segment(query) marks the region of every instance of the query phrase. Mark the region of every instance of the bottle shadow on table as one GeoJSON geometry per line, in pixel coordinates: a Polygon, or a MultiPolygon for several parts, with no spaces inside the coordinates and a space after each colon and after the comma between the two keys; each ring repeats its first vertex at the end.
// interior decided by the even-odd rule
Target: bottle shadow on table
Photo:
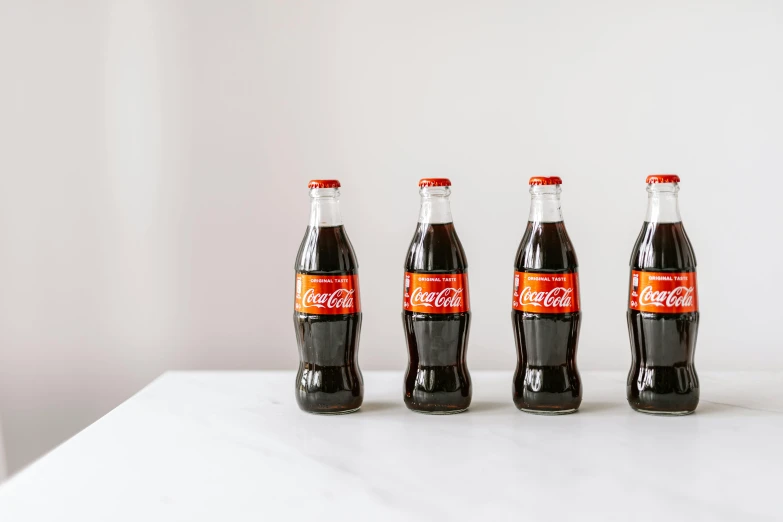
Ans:
{"type": "Polygon", "coordinates": [[[359,413],[372,413],[383,412],[394,409],[400,409],[398,408],[406,409],[402,401],[398,402],[386,401],[371,401],[369,402],[364,402],[358,412],[359,413]]]}
{"type": "Polygon", "coordinates": [[[699,416],[706,415],[723,415],[736,414],[740,412],[749,413],[755,412],[758,413],[783,415],[783,411],[779,411],[774,409],[769,409],[761,407],[755,407],[717,402],[709,401],[702,399],[700,402],[693,415],[699,416]]]}
{"type": "Polygon", "coordinates": [[[472,402],[467,411],[469,413],[480,413],[505,409],[515,410],[513,402],[510,400],[508,401],[480,401],[472,402]]]}
{"type": "MultiPolygon", "coordinates": [[[[510,401],[479,401],[473,402],[465,413],[480,413],[507,409],[508,410],[515,411],[514,402],[510,401]]],[[[405,411],[409,411],[405,406],[403,402],[383,401],[372,401],[363,403],[361,407],[358,411],[360,413],[371,413],[386,412],[395,409],[400,409],[405,411]]]]}
{"type": "Polygon", "coordinates": [[[583,401],[578,411],[578,412],[590,414],[611,411],[617,411],[629,409],[631,408],[626,403],[603,401],[583,401]]]}

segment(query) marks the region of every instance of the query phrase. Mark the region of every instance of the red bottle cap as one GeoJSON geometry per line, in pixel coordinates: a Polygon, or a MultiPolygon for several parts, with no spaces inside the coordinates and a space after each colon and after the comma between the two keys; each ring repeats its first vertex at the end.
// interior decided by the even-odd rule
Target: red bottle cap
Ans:
{"type": "Polygon", "coordinates": [[[329,180],[311,180],[308,184],[308,188],[312,189],[321,188],[338,188],[341,186],[339,181],[335,179],[329,180]]]}
{"type": "Polygon", "coordinates": [[[680,179],[678,175],[674,174],[655,174],[647,176],[646,181],[647,184],[654,183],[679,183],[680,179]]]}
{"type": "Polygon", "coordinates": [[[530,178],[529,185],[555,185],[562,184],[562,180],[557,176],[551,177],[535,176],[530,178]]]}
{"type": "Polygon", "coordinates": [[[418,186],[421,187],[447,187],[451,186],[451,181],[447,178],[424,178],[419,181],[418,186]]]}

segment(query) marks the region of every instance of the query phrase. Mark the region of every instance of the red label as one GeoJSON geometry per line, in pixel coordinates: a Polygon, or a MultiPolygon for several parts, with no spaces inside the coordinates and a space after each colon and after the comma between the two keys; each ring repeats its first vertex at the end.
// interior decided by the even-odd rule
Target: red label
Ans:
{"type": "Polygon", "coordinates": [[[696,272],[649,272],[632,270],[631,275],[631,283],[629,309],[643,312],[666,313],[686,313],[698,311],[698,303],[696,277],[696,272]]]}
{"type": "Polygon", "coordinates": [[[297,273],[295,287],[295,311],[305,313],[317,315],[351,314],[360,312],[360,305],[358,275],[346,275],[332,276],[312,275],[297,273]]]}
{"type": "Polygon", "coordinates": [[[418,313],[445,314],[461,313],[469,311],[468,280],[466,273],[456,274],[446,274],[414,273],[406,272],[404,282],[404,293],[403,306],[404,310],[418,313]]]}
{"type": "Polygon", "coordinates": [[[525,312],[557,314],[575,312],[580,310],[578,279],[578,273],[549,274],[544,273],[520,272],[516,271],[514,275],[513,309],[525,312]]]}

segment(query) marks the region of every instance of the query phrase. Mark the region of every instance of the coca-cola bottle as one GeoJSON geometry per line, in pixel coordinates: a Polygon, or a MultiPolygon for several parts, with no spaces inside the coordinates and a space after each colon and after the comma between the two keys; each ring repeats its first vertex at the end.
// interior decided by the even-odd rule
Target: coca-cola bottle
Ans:
{"type": "Polygon", "coordinates": [[[296,262],[294,321],[300,357],[300,362],[296,380],[296,399],[301,410],[316,413],[348,413],[356,410],[361,406],[363,398],[363,381],[357,358],[362,318],[358,282],[358,265],[353,248],[343,226],[339,204],[339,180],[314,180],[309,182],[311,202],[310,221],[297,255],[296,262]]]}
{"type": "Polygon", "coordinates": [[[518,361],[513,381],[513,398],[516,405],[522,411],[541,414],[564,414],[576,412],[582,400],[582,386],[576,363],[576,356],[581,320],[579,293],[577,256],[564,224],[560,206],[561,181],[560,177],[533,177],[529,180],[531,201],[528,224],[517,252],[513,287],[512,318],[517,349],[518,361]]]}
{"type": "Polygon", "coordinates": [[[468,409],[472,394],[470,376],[465,362],[471,315],[469,308],[467,261],[463,248],[454,228],[449,200],[451,182],[444,178],[429,178],[419,181],[421,200],[418,226],[411,242],[405,263],[403,310],[402,316],[409,354],[409,361],[404,384],[404,402],[410,410],[428,413],[457,413],[468,409]]]}
{"type": "Polygon", "coordinates": [[[629,305],[627,318],[633,359],[627,382],[627,399],[632,408],[640,412],[679,415],[691,413],[696,409],[699,399],[699,383],[694,364],[694,356],[699,320],[695,253],[681,221],[678,204],[679,178],[676,174],[647,176],[648,204],[646,218],[632,252],[630,263],[629,305]]]}

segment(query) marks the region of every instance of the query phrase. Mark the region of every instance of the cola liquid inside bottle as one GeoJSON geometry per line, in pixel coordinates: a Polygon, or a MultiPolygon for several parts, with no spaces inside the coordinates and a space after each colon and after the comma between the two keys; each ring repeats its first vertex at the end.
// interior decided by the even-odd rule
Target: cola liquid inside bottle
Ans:
{"type": "MultiPolygon", "coordinates": [[[[463,411],[470,405],[472,394],[471,381],[466,362],[466,355],[471,315],[468,309],[455,313],[428,313],[404,309],[402,315],[409,355],[409,362],[404,381],[404,402],[411,410],[429,413],[455,413],[463,411]]],[[[449,183],[449,185],[426,186],[427,180],[422,180],[422,208],[419,221],[405,261],[405,271],[414,278],[419,277],[447,281],[467,277],[467,260],[461,243],[452,222],[448,198],[450,181],[436,178],[432,183],[449,183]]],[[[464,285],[463,309],[467,299],[467,278],[464,285]]],[[[406,294],[416,291],[406,283],[406,294]]],[[[435,289],[428,293],[433,296],[439,291],[435,289]]],[[[447,286],[452,283],[440,283],[447,286]]]]}
{"type": "MultiPolygon", "coordinates": [[[[319,313],[325,308],[309,307],[294,312],[294,321],[300,357],[300,363],[296,378],[296,396],[298,404],[302,410],[315,413],[348,413],[356,410],[361,406],[363,398],[363,379],[358,364],[358,350],[362,317],[362,312],[329,314],[319,313]]],[[[312,281],[342,280],[334,276],[358,276],[358,265],[354,251],[341,220],[337,189],[327,182],[334,180],[324,180],[311,191],[311,219],[298,253],[295,265],[297,275],[314,276],[324,276],[324,280],[314,277],[312,281]]],[[[323,294],[333,295],[327,286],[323,294]]]]}
{"type": "MultiPolygon", "coordinates": [[[[699,384],[694,362],[694,357],[699,321],[699,312],[659,313],[636,310],[629,307],[627,316],[632,354],[632,364],[627,383],[627,396],[629,404],[638,411],[663,414],[688,414],[696,409],[699,399],[699,384]]],[[[696,259],[693,248],[680,219],[677,197],[679,177],[649,176],[648,181],[649,199],[647,217],[634,246],[630,262],[632,272],[629,293],[641,294],[645,289],[634,283],[634,271],[658,274],[663,278],[685,273],[694,273],[693,285],[695,286],[696,259]],[[649,179],[672,180],[667,184],[649,179]]]]}
{"type": "MultiPolygon", "coordinates": [[[[561,313],[543,313],[519,310],[519,301],[516,295],[512,316],[518,359],[513,381],[513,399],[518,409],[533,413],[554,414],[573,413],[580,406],[582,398],[582,387],[576,361],[581,319],[577,294],[574,298],[576,311],[561,313]]],[[[532,178],[530,218],[518,250],[515,262],[515,272],[551,279],[549,286],[561,284],[554,282],[566,275],[579,273],[577,257],[562,218],[559,199],[560,183],[547,184],[539,178],[532,178]]],[[[578,283],[574,283],[574,294],[578,293],[578,283]]],[[[546,308],[542,298],[539,308],[546,308]]],[[[524,288],[515,289],[515,295],[524,288]]]]}

